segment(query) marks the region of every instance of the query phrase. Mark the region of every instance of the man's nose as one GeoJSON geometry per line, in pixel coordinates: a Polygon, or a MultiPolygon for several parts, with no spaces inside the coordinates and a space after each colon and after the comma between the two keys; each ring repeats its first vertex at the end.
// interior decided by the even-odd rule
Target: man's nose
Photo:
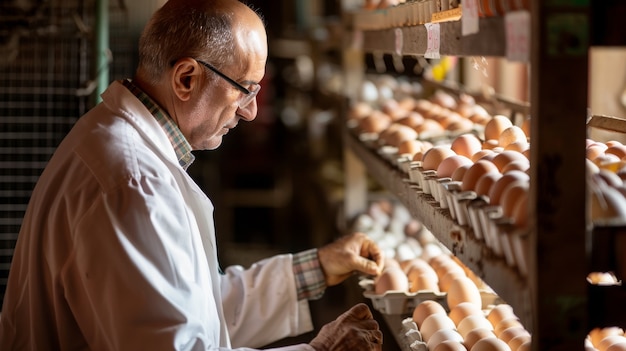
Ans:
{"type": "Polygon", "coordinates": [[[258,107],[256,97],[248,104],[248,105],[243,108],[239,108],[237,114],[245,120],[248,121],[252,121],[256,118],[258,110],[258,107]]]}

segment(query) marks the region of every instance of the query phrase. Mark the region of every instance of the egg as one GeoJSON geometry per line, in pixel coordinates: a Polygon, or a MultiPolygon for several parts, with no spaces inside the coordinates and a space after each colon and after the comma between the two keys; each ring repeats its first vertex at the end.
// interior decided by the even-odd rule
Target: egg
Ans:
{"type": "Polygon", "coordinates": [[[610,346],[621,343],[622,344],[626,344],[626,337],[617,335],[609,335],[604,338],[597,344],[596,348],[600,351],[606,351],[610,346]]]}
{"type": "Polygon", "coordinates": [[[487,318],[494,327],[501,321],[504,319],[512,317],[516,317],[513,310],[512,306],[508,304],[498,304],[491,309],[488,313],[487,318]]]}
{"type": "Polygon", "coordinates": [[[380,111],[374,111],[369,115],[360,119],[358,125],[359,130],[366,133],[379,133],[387,129],[392,122],[391,118],[387,115],[380,111]]]}
{"type": "Polygon", "coordinates": [[[521,334],[512,338],[512,339],[507,342],[508,346],[510,347],[511,351],[517,351],[522,344],[529,342],[531,342],[531,335],[528,333],[524,334],[521,334]]]}
{"type": "Polygon", "coordinates": [[[440,292],[438,284],[438,280],[432,277],[432,275],[420,272],[416,270],[413,270],[408,272],[409,288],[409,292],[413,293],[421,291],[440,292]]]}
{"type": "Polygon", "coordinates": [[[514,142],[518,142],[522,143],[527,142],[527,137],[521,128],[515,125],[511,125],[502,131],[498,138],[499,146],[506,147],[510,144],[514,142]]]}
{"type": "Polygon", "coordinates": [[[523,327],[523,326],[517,317],[509,317],[500,321],[494,328],[494,332],[498,338],[506,329],[513,327],[523,327]]]}
{"type": "Polygon", "coordinates": [[[476,315],[483,316],[482,311],[476,304],[469,302],[462,302],[457,304],[454,308],[450,309],[449,316],[457,326],[462,319],[468,316],[472,315],[476,315]]]}
{"type": "Polygon", "coordinates": [[[510,349],[506,343],[496,338],[485,338],[476,342],[470,351],[510,351],[510,349]]]}
{"type": "Polygon", "coordinates": [[[524,157],[524,159],[514,161],[507,164],[501,171],[503,173],[507,173],[514,170],[518,170],[523,172],[527,172],[530,168],[530,164],[529,160],[524,157]]]}
{"type": "Polygon", "coordinates": [[[430,119],[425,119],[421,125],[415,128],[416,131],[421,134],[424,133],[432,134],[433,135],[437,135],[442,133],[446,130],[445,129],[441,124],[434,120],[430,119]]]}
{"type": "Polygon", "coordinates": [[[482,149],[482,142],[473,134],[468,133],[457,136],[452,142],[451,145],[451,149],[456,152],[456,154],[465,156],[465,157],[469,158],[478,151],[482,149]]]}
{"type": "Polygon", "coordinates": [[[605,351],[626,351],[626,343],[617,343],[609,346],[605,351]]]}
{"type": "Polygon", "coordinates": [[[492,186],[502,175],[501,173],[497,172],[488,172],[490,173],[483,174],[478,180],[475,187],[475,191],[477,195],[481,195],[488,196],[490,190],[492,186]]]}
{"type": "Polygon", "coordinates": [[[419,326],[419,330],[423,338],[427,343],[433,335],[438,331],[442,329],[447,329],[454,330],[456,326],[454,324],[450,318],[445,314],[436,313],[430,315],[423,320],[421,326],[419,326]]]}
{"type": "Polygon", "coordinates": [[[492,161],[496,166],[501,173],[503,168],[511,162],[521,160],[528,161],[525,156],[521,153],[517,151],[509,150],[505,150],[495,155],[492,161]]]}
{"type": "Polygon", "coordinates": [[[469,164],[468,164],[460,166],[452,173],[451,178],[454,181],[462,181],[462,179],[467,170],[470,168],[473,163],[469,164]]]}
{"type": "Polygon", "coordinates": [[[464,339],[464,344],[467,349],[471,350],[474,345],[480,340],[487,338],[496,338],[495,334],[494,334],[492,329],[488,328],[477,328],[472,330],[467,333],[464,339]]]}
{"type": "Polygon", "coordinates": [[[612,145],[607,147],[606,151],[605,149],[605,154],[611,154],[615,155],[619,158],[621,159],[625,157],[626,157],[626,145],[620,144],[614,144],[612,145]]]}
{"type": "Polygon", "coordinates": [[[440,276],[439,281],[439,285],[440,291],[444,292],[448,292],[453,281],[457,279],[457,278],[466,277],[465,273],[464,272],[454,271],[450,271],[440,276]]]}
{"type": "Polygon", "coordinates": [[[594,160],[600,156],[604,155],[604,151],[607,149],[605,147],[597,145],[592,145],[586,148],[586,158],[593,161],[594,160]]]}
{"type": "Polygon", "coordinates": [[[501,207],[502,205],[503,215],[509,218],[513,217],[515,206],[521,202],[521,199],[528,196],[530,186],[529,182],[524,180],[516,181],[511,183],[503,190],[500,201],[501,207]]]}
{"type": "Polygon", "coordinates": [[[475,283],[471,279],[466,276],[462,276],[464,277],[459,277],[453,280],[447,292],[446,300],[450,309],[454,308],[457,305],[462,302],[470,302],[475,304],[482,309],[482,300],[481,295],[475,283]]]}
{"type": "Polygon", "coordinates": [[[438,279],[436,272],[433,268],[428,262],[421,258],[419,257],[401,262],[400,263],[401,268],[405,271],[405,273],[408,275],[410,271],[415,270],[421,273],[430,274],[434,279],[438,279]]]}
{"type": "Polygon", "coordinates": [[[528,224],[528,215],[529,207],[528,203],[529,199],[529,193],[524,191],[518,199],[518,203],[514,204],[512,216],[513,222],[517,227],[522,228],[526,228],[528,224]]]}
{"type": "Polygon", "coordinates": [[[454,341],[461,343],[463,342],[463,338],[456,330],[452,329],[440,329],[435,332],[430,338],[427,343],[428,350],[433,350],[441,343],[447,340],[454,341]]]}
{"type": "Polygon", "coordinates": [[[413,321],[420,327],[425,319],[429,316],[433,314],[446,314],[446,311],[442,305],[436,301],[432,300],[424,300],[417,305],[414,310],[412,316],[413,321]]]}
{"type": "Polygon", "coordinates": [[[463,344],[457,342],[452,340],[448,340],[443,342],[438,345],[432,350],[430,351],[468,351],[464,346],[463,344]]]}
{"type": "Polygon", "coordinates": [[[500,333],[499,338],[508,344],[510,340],[518,336],[522,335],[526,335],[530,336],[530,333],[523,327],[518,326],[514,326],[504,330],[500,333]]]}
{"type": "Polygon", "coordinates": [[[461,188],[463,191],[474,190],[476,184],[478,180],[483,174],[491,172],[498,172],[497,168],[491,161],[483,160],[479,160],[474,163],[466,172],[463,177],[462,182],[461,188]]]}
{"type": "Polygon", "coordinates": [[[439,145],[431,148],[425,152],[422,158],[422,166],[424,170],[434,170],[436,171],[440,164],[443,160],[450,156],[455,155],[455,153],[449,146],[445,145],[439,145]]]}
{"type": "Polygon", "coordinates": [[[503,192],[510,183],[517,181],[529,181],[530,179],[529,175],[524,172],[514,170],[504,174],[493,184],[490,191],[488,196],[489,198],[490,205],[500,205],[501,198],[503,192]]]}
{"type": "Polygon", "coordinates": [[[410,156],[412,158],[414,154],[421,151],[422,143],[421,141],[414,139],[410,139],[408,140],[404,140],[400,142],[397,146],[398,150],[398,154],[403,155],[401,154],[406,154],[410,156]]]}
{"type": "Polygon", "coordinates": [[[521,153],[525,152],[529,150],[530,146],[529,142],[525,141],[515,141],[510,143],[503,149],[506,151],[516,151],[521,153]]]}
{"type": "Polygon", "coordinates": [[[485,139],[488,140],[492,139],[494,140],[498,140],[503,131],[513,125],[511,120],[507,117],[503,115],[494,115],[485,126],[484,135],[485,133],[485,139]]]}
{"type": "Polygon", "coordinates": [[[459,167],[467,165],[470,166],[474,163],[468,157],[461,155],[452,155],[442,160],[438,167],[436,171],[437,177],[442,178],[447,178],[452,177],[453,174],[459,167]]]}
{"type": "Polygon", "coordinates": [[[518,347],[516,351],[531,351],[532,342],[530,340],[525,342],[518,347]]]}
{"type": "Polygon", "coordinates": [[[407,292],[409,288],[408,278],[407,277],[400,267],[386,267],[382,272],[375,280],[374,283],[375,292],[377,295],[381,295],[389,291],[394,291],[407,292]]]}
{"type": "Polygon", "coordinates": [[[469,333],[473,330],[478,329],[484,329],[493,330],[493,326],[491,324],[484,316],[480,315],[471,315],[466,317],[458,323],[457,330],[465,339],[469,333]]]}
{"type": "Polygon", "coordinates": [[[498,147],[499,145],[499,141],[496,139],[489,139],[482,142],[482,149],[485,150],[492,150],[498,147]]]}
{"type": "Polygon", "coordinates": [[[491,160],[495,157],[496,153],[492,150],[486,149],[482,149],[474,154],[471,158],[473,162],[476,162],[480,160],[491,160]]]}

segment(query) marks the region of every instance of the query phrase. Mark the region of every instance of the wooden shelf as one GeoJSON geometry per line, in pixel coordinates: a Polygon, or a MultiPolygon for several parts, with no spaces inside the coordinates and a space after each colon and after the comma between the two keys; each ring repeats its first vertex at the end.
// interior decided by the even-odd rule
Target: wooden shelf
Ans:
{"type": "MultiPolygon", "coordinates": [[[[491,18],[482,18],[479,22],[479,33],[470,35],[462,36],[461,21],[444,22],[440,23],[440,54],[458,56],[506,56],[504,19],[500,17],[491,18]]],[[[367,52],[380,52],[392,54],[397,52],[397,48],[401,47],[401,55],[425,55],[427,47],[427,31],[425,25],[417,25],[390,29],[363,31],[363,44],[362,51],[367,52]]]]}
{"type": "Polygon", "coordinates": [[[504,300],[512,306],[527,329],[531,330],[531,295],[525,278],[520,275],[516,269],[508,265],[503,257],[496,256],[484,243],[475,237],[470,227],[460,225],[451,218],[449,211],[438,206],[436,201],[432,197],[416,189],[405,174],[391,165],[374,151],[361,142],[347,128],[344,133],[344,143],[347,149],[352,151],[364,164],[371,176],[382,186],[395,195],[398,199],[410,212],[417,219],[425,226],[457,257],[467,265],[475,274],[481,278],[504,300]]]}

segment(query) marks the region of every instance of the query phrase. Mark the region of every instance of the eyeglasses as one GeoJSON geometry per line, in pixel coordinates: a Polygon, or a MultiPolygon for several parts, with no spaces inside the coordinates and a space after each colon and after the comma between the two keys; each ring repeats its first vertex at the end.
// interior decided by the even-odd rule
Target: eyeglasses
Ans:
{"type": "Polygon", "coordinates": [[[196,59],[197,62],[203,65],[212,71],[225,80],[235,88],[240,91],[243,95],[239,98],[237,102],[239,107],[243,109],[251,103],[258,93],[261,87],[259,84],[254,83],[250,85],[250,88],[246,88],[239,83],[234,80],[226,75],[210,64],[206,62],[196,59]]]}

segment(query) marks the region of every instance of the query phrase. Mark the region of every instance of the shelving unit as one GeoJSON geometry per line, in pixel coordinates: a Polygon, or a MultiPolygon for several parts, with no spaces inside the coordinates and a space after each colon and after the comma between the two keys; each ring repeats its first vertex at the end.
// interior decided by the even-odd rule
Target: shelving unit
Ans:
{"type": "MultiPolygon", "coordinates": [[[[586,1],[548,1],[532,0],[531,5],[531,92],[530,105],[532,141],[531,145],[530,232],[527,238],[530,251],[528,277],[522,277],[499,257],[494,257],[482,243],[475,239],[471,230],[458,225],[426,195],[416,190],[402,174],[365,146],[347,129],[344,133],[347,181],[346,214],[355,213],[366,197],[362,179],[368,173],[402,202],[436,237],[512,306],[526,327],[533,335],[533,350],[582,350],[584,337],[599,322],[588,317],[588,300],[592,295],[585,279],[589,271],[589,242],[591,226],[586,219],[586,181],[585,151],[588,83],[588,56],[592,25],[590,4],[586,1]]],[[[356,45],[352,42],[344,58],[348,85],[362,78],[362,65],[358,51],[411,55],[425,55],[427,44],[425,25],[363,31],[353,29],[351,37],[361,39],[356,45]]],[[[478,34],[466,36],[461,35],[461,21],[441,23],[440,55],[469,56],[506,56],[505,19],[501,17],[480,18],[478,34]]]]}

